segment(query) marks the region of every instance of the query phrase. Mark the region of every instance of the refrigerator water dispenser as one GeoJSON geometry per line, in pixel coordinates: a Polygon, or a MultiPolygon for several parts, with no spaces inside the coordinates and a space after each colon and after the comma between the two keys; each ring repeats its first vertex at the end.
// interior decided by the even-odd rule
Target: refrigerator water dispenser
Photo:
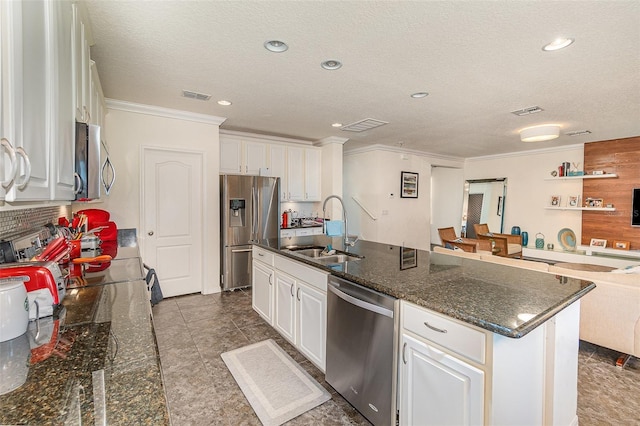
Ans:
{"type": "Polygon", "coordinates": [[[230,209],[229,226],[234,227],[240,227],[245,226],[245,199],[230,199],[230,209]]]}

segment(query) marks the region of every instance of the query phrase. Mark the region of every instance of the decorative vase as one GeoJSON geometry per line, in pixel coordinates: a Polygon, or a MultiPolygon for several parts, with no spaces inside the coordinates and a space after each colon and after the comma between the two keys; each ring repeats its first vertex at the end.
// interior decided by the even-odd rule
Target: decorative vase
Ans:
{"type": "Polygon", "coordinates": [[[511,229],[511,234],[514,235],[520,235],[521,233],[521,228],[518,226],[513,226],[511,229]]]}
{"type": "Polygon", "coordinates": [[[535,245],[537,249],[544,249],[544,235],[541,233],[537,233],[536,236],[535,245]]]}
{"type": "Polygon", "coordinates": [[[522,246],[526,247],[528,244],[528,232],[524,231],[521,233],[522,241],[522,246]]]}

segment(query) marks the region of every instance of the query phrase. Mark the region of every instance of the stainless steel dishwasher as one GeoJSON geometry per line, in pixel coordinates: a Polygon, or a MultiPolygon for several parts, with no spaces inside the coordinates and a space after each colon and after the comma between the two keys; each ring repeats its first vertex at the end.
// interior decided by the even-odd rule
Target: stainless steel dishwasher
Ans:
{"type": "Polygon", "coordinates": [[[397,299],[331,275],[328,281],[327,324],[326,381],[374,425],[396,425],[396,357],[395,352],[397,299]]]}

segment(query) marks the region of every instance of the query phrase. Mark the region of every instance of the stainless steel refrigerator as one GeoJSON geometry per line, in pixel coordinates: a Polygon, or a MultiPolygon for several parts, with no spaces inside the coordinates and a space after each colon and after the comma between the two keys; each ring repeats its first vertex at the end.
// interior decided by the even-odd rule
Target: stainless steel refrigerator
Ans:
{"type": "Polygon", "coordinates": [[[271,243],[276,243],[279,238],[280,225],[279,196],[280,179],[275,177],[229,175],[220,175],[221,217],[221,290],[229,290],[251,286],[252,281],[251,264],[251,241],[267,240],[271,243]]]}

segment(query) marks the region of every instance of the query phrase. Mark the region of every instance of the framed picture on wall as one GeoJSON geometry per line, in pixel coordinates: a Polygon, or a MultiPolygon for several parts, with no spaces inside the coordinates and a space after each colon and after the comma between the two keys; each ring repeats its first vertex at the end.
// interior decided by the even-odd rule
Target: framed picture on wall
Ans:
{"type": "Polygon", "coordinates": [[[576,207],[574,208],[580,207],[580,196],[578,195],[569,195],[567,198],[567,207],[576,207]]]}
{"type": "Polygon", "coordinates": [[[550,198],[550,206],[555,207],[560,207],[561,197],[560,195],[552,195],[550,198]]]}
{"type": "Polygon", "coordinates": [[[402,171],[401,174],[401,198],[418,198],[418,173],[406,172],[402,171]]]}

